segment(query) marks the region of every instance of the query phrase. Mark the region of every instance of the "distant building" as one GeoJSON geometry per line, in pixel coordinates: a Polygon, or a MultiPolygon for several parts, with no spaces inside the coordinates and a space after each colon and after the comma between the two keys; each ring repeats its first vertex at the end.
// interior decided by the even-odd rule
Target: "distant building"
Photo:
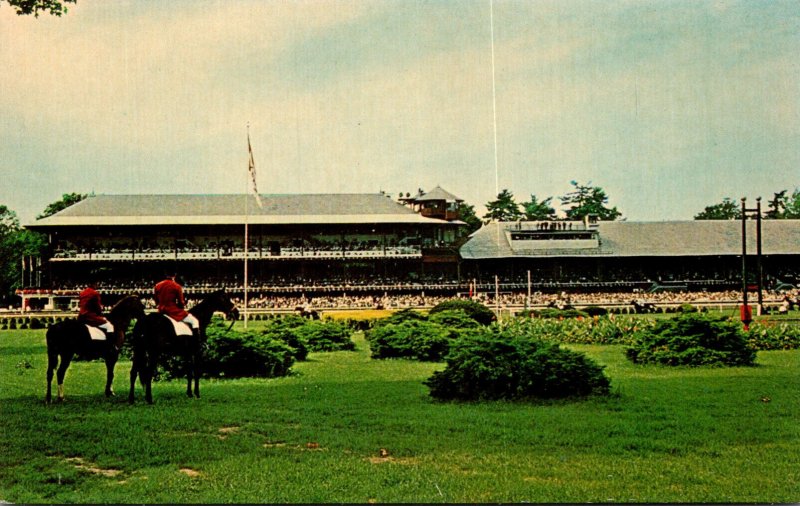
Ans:
{"type": "MultiPolygon", "coordinates": [[[[741,288],[741,261],[742,245],[741,220],[716,221],[708,220],[656,222],[602,221],[579,221],[503,222],[489,223],[471,235],[469,240],[461,247],[462,274],[487,281],[496,274],[507,280],[524,280],[529,270],[537,282],[594,286],[610,289],[646,288],[656,284],[680,283],[691,289],[741,288]]],[[[762,220],[762,267],[766,281],[796,283],[800,272],[800,220],[762,220]]],[[[750,219],[747,223],[748,273],[754,278],[756,274],[756,223],[750,219]]]]}
{"type": "Polygon", "coordinates": [[[261,195],[263,207],[259,208],[253,196],[235,195],[104,195],[92,196],[52,216],[38,220],[26,228],[48,234],[50,250],[44,264],[41,289],[74,291],[82,286],[90,274],[100,272],[101,277],[121,290],[152,285],[163,275],[164,267],[174,267],[187,284],[188,290],[200,291],[226,286],[235,288],[243,286],[244,225],[249,224],[248,284],[256,289],[261,287],[318,284],[356,284],[379,279],[425,279],[457,276],[457,257],[443,263],[438,249],[454,240],[459,223],[418,212],[393,200],[383,193],[356,194],[261,195]]]}

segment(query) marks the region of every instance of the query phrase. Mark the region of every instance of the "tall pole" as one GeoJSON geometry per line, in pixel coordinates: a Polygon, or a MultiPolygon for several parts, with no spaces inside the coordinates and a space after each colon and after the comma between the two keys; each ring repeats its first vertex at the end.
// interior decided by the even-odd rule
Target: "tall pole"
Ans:
{"type": "Polygon", "coordinates": [[[495,307],[498,320],[500,319],[499,304],[499,278],[496,274],[495,277],[495,307]]]}
{"type": "Polygon", "coordinates": [[[756,199],[757,202],[756,213],[756,222],[757,226],[756,230],[757,244],[757,262],[758,284],[758,314],[761,315],[763,311],[763,296],[762,292],[763,288],[762,248],[761,226],[762,224],[761,215],[761,196],[756,199]]]}
{"type": "MultiPolygon", "coordinates": [[[[248,170],[244,195],[245,203],[244,250],[244,254],[243,307],[244,328],[247,329],[248,323],[248,261],[249,239],[248,223],[249,221],[249,182],[250,172],[248,170]]],[[[248,148],[248,152],[250,152],[249,139],[249,122],[247,126],[248,148]]]]}
{"type": "Polygon", "coordinates": [[[749,323],[748,307],[747,280],[746,257],[747,252],[746,235],[746,198],[741,198],[741,219],[742,241],[742,297],[743,303],[741,313],[741,318],[747,330],[749,323]]]}
{"type": "Polygon", "coordinates": [[[526,309],[530,309],[531,305],[531,273],[529,269],[527,272],[527,294],[526,305],[526,309]]]}

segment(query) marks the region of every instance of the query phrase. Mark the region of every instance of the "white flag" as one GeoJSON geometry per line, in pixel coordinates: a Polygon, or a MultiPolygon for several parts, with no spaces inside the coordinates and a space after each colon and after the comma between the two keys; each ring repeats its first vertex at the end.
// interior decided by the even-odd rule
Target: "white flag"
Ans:
{"type": "Polygon", "coordinates": [[[249,171],[252,183],[252,187],[255,195],[256,201],[259,207],[259,208],[263,208],[257,188],[256,173],[253,155],[249,137],[249,132],[248,134],[248,140],[249,162],[249,171]]]}

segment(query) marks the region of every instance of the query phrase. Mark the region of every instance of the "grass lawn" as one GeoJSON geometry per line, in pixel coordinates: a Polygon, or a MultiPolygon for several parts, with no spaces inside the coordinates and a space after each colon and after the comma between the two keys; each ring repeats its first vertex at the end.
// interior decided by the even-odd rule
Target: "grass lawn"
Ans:
{"type": "Polygon", "coordinates": [[[137,405],[126,404],[129,362],[118,363],[115,389],[119,396],[108,401],[103,395],[104,367],[101,362],[73,363],[67,375],[65,404],[44,406],[46,356],[43,330],[0,331],[0,500],[18,503],[123,503],[518,502],[797,502],[800,498],[800,351],[760,352],[757,367],[724,369],[669,368],[631,365],[616,346],[572,346],[606,365],[615,395],[575,402],[443,404],[431,401],[423,381],[444,364],[370,360],[366,342],[356,334],[356,352],[312,353],[308,361],[296,364],[291,378],[203,381],[201,400],[186,399],[183,382],[159,382],[154,385],[155,405],[145,405],[139,385],[137,405]]]}

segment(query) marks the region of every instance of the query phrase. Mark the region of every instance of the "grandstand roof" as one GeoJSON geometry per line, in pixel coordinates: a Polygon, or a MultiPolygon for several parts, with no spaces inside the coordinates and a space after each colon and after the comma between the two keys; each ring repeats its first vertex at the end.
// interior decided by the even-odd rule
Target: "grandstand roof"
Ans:
{"type": "MultiPolygon", "coordinates": [[[[597,229],[599,233],[599,247],[589,247],[582,249],[559,249],[556,241],[551,241],[555,245],[545,248],[525,248],[522,242],[512,241],[510,235],[517,223],[490,223],[473,233],[470,238],[459,250],[463,259],[558,257],[613,257],[742,255],[741,220],[698,220],[693,221],[647,222],[600,222],[597,229]]],[[[766,255],[800,255],[800,220],[762,220],[762,252],[766,255]]],[[[748,254],[756,254],[756,221],[749,220],[747,224],[748,254]]]]}
{"type": "MultiPolygon", "coordinates": [[[[92,196],[49,217],[37,220],[26,227],[39,228],[87,225],[172,225],[245,224],[245,196],[241,194],[213,195],[100,195],[92,196]]],[[[444,220],[423,217],[383,194],[370,194],[325,194],[259,195],[263,206],[259,208],[253,195],[247,195],[247,223],[252,224],[356,224],[360,223],[431,224],[449,224],[444,220]]]]}

